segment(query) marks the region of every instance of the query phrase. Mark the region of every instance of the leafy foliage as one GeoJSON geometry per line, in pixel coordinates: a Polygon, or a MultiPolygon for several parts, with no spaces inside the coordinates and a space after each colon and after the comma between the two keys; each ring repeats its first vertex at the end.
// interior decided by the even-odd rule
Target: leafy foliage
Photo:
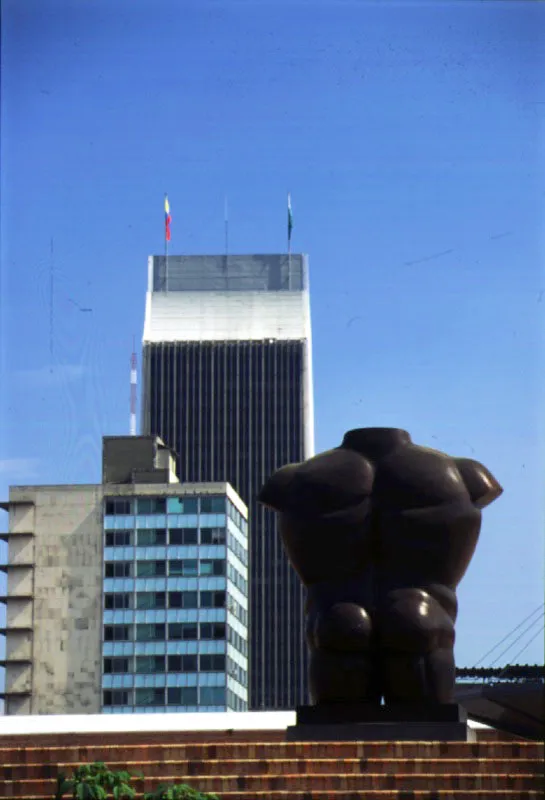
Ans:
{"type": "Polygon", "coordinates": [[[198,791],[185,784],[161,784],[154,792],[144,794],[144,800],[219,800],[218,796],[214,794],[204,793],[198,791]]]}
{"type": "Polygon", "coordinates": [[[106,800],[110,795],[115,800],[133,800],[136,791],[130,786],[131,774],[125,771],[112,772],[103,762],[96,762],[89,765],[78,766],[70,778],[62,773],[58,774],[55,800],[61,800],[68,792],[74,800],[106,800]]]}
{"type": "MultiPolygon", "coordinates": [[[[63,800],[67,794],[74,800],[107,800],[111,797],[115,800],[132,800],[135,795],[135,791],[130,784],[132,777],[136,777],[125,771],[112,772],[102,761],[87,765],[78,766],[69,778],[63,773],[59,773],[57,780],[57,788],[54,800],[63,800]]],[[[185,784],[162,784],[154,791],[144,795],[144,800],[219,800],[218,795],[200,792],[185,784]]]]}

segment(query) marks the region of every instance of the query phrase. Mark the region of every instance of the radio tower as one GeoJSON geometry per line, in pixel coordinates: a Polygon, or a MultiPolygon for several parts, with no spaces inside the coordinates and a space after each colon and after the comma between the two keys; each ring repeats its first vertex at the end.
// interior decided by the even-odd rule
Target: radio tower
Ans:
{"type": "Polygon", "coordinates": [[[131,357],[130,384],[130,436],[136,436],[136,415],[137,393],[137,359],[135,343],[135,337],[133,337],[133,351],[131,357]]]}

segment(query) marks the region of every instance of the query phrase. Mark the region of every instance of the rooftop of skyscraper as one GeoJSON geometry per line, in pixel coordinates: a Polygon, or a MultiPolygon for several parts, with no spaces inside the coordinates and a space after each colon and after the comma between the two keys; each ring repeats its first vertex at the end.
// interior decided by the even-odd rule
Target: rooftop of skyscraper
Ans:
{"type": "Polygon", "coordinates": [[[303,254],[235,255],[188,255],[150,256],[148,263],[148,287],[143,338],[145,343],[183,341],[229,341],[302,340],[310,336],[310,312],[308,286],[308,256],[303,254]]]}
{"type": "Polygon", "coordinates": [[[149,271],[148,290],[153,292],[180,291],[300,291],[308,288],[308,260],[306,254],[293,254],[171,255],[151,256],[149,260],[149,271]]]}

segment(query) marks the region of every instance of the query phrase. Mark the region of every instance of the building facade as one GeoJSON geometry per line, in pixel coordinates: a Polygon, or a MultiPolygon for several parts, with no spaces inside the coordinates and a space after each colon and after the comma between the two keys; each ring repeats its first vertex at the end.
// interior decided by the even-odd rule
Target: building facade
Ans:
{"type": "Polygon", "coordinates": [[[304,641],[304,596],[300,582],[286,560],[273,514],[257,504],[256,495],[266,478],[281,465],[309,458],[314,452],[310,307],[308,287],[308,259],[305,255],[150,257],[143,348],[144,382],[142,432],[160,436],[176,453],[178,473],[182,481],[228,481],[248,506],[250,519],[250,708],[254,709],[288,709],[307,701],[307,656],[304,641]]]}
{"type": "Polygon", "coordinates": [[[127,713],[138,712],[247,710],[248,701],[247,509],[227,483],[179,484],[169,450],[153,437],[109,437],[104,440],[102,485],[11,487],[9,501],[1,506],[9,512],[7,577],[9,590],[2,600],[6,605],[5,714],[127,713]]]}

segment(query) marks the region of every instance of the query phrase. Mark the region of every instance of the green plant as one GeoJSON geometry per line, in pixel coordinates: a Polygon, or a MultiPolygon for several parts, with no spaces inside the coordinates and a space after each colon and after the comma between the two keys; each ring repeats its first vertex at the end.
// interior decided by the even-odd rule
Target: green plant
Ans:
{"type": "Polygon", "coordinates": [[[69,792],[74,800],[107,800],[110,794],[115,800],[132,800],[136,791],[130,786],[131,774],[125,771],[112,772],[103,762],[96,762],[89,765],[81,765],[76,768],[72,776],[68,778],[64,773],[59,773],[57,780],[57,788],[55,800],[61,800],[69,792]]]}
{"type": "Polygon", "coordinates": [[[144,794],[144,800],[219,800],[218,796],[214,794],[204,793],[198,791],[185,784],[162,784],[155,791],[144,794]]]}

